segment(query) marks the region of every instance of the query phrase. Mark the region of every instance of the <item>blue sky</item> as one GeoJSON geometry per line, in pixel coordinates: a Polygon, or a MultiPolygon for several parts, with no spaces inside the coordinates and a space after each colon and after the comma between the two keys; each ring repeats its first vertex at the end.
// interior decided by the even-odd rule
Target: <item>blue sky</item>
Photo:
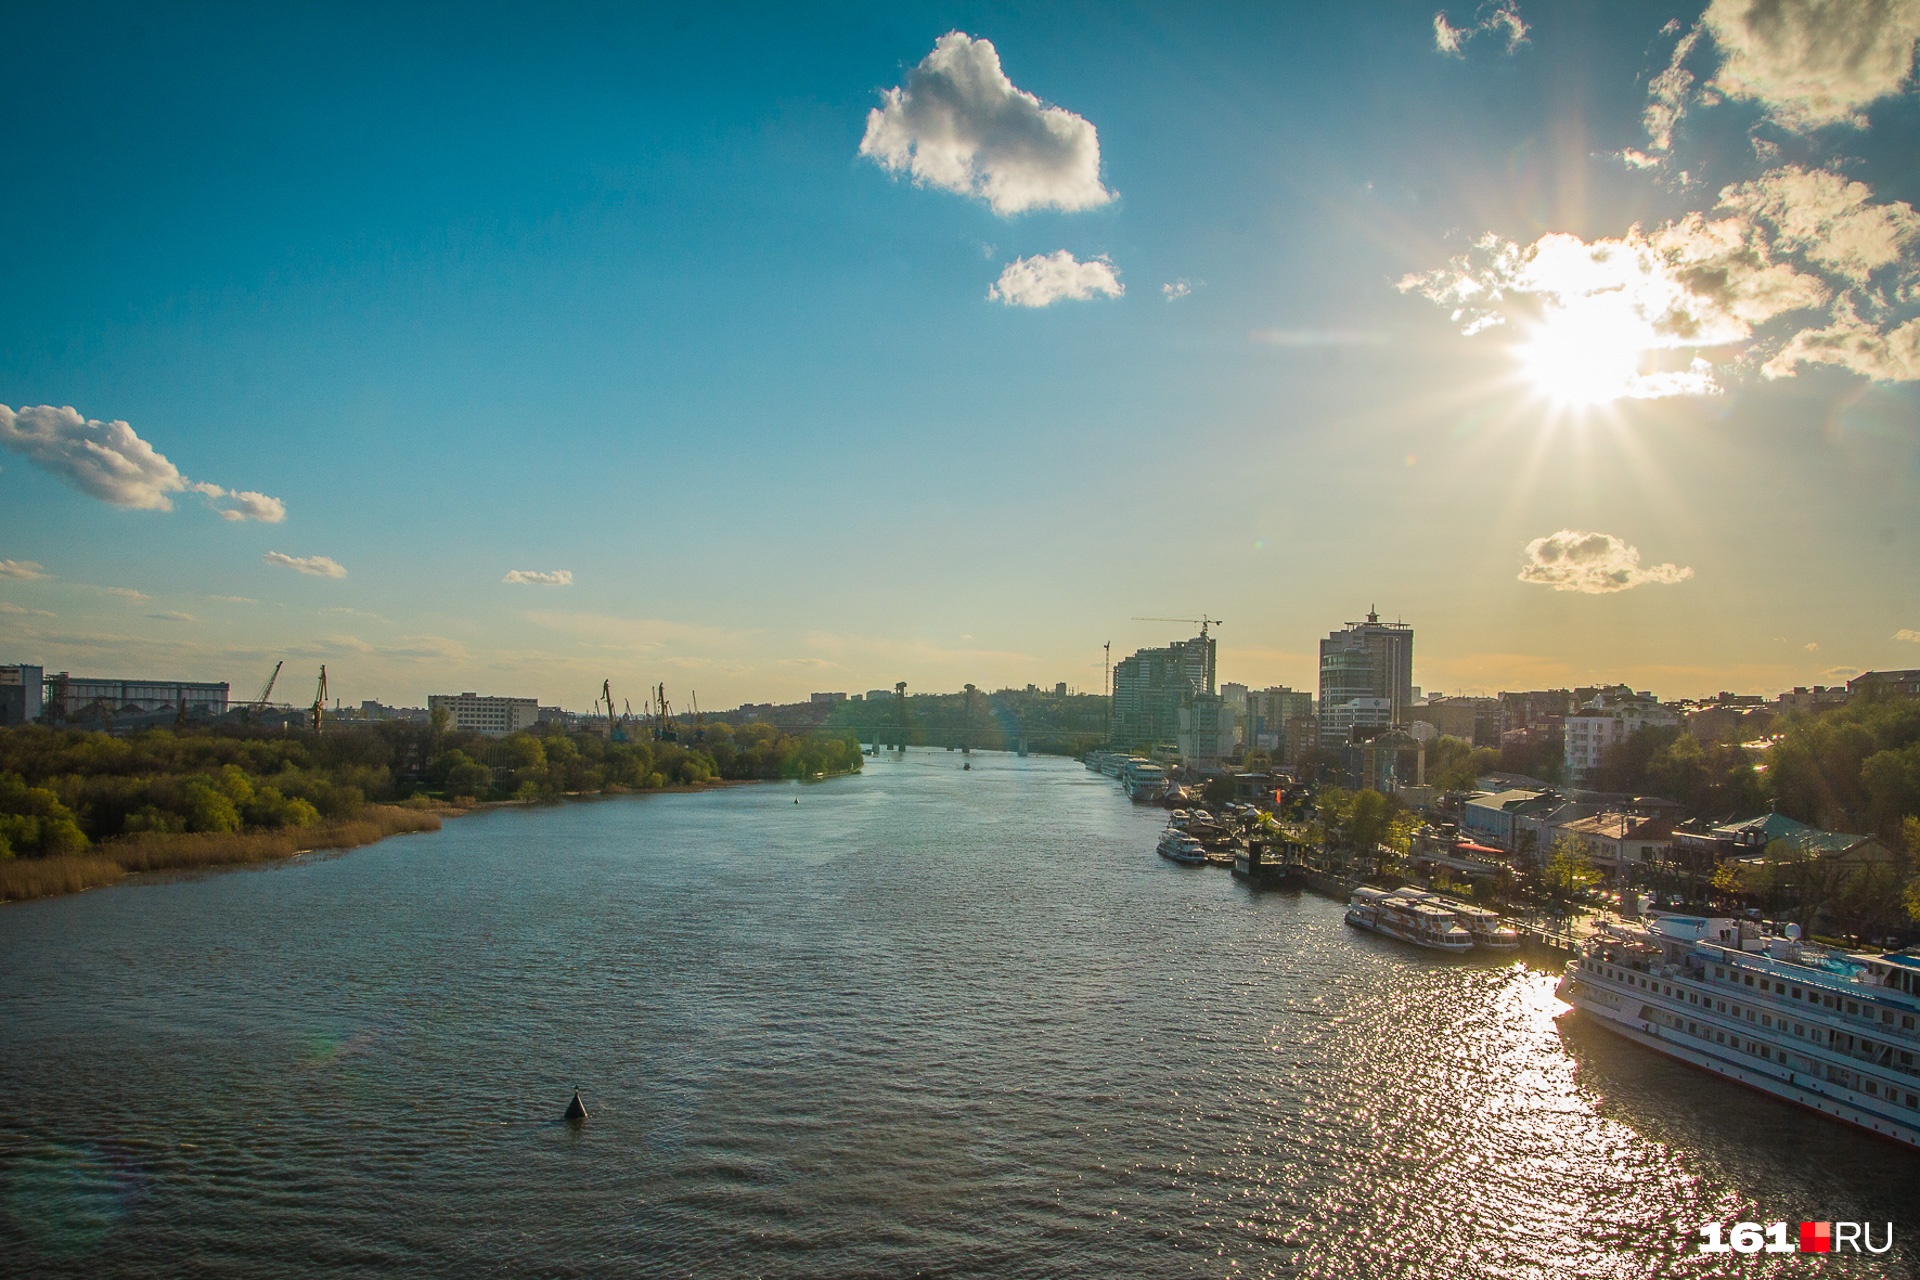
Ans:
{"type": "Polygon", "coordinates": [[[0,205],[0,406],[75,410],[0,429],[0,652],[87,673],[231,679],[327,664],[335,690],[417,705],[430,690],[480,689],[584,706],[609,677],[619,690],[663,680],[709,706],[887,686],[1066,681],[1098,690],[1100,651],[1163,641],[1182,629],[1130,619],[1203,613],[1225,617],[1222,678],[1312,687],[1316,638],[1373,604],[1416,625],[1416,681],[1431,689],[1488,690],[1620,678],[1671,696],[1842,679],[1865,667],[1920,666],[1919,398],[1901,327],[1920,303],[1914,17],[1835,36],[1810,25],[1748,37],[1744,5],[878,6],[803,13],[755,10],[18,7],[1,16],[0,141],[13,197],[0,205]],[[1014,93],[1010,118],[957,109],[974,194],[860,154],[871,113],[901,89],[895,136],[938,158],[918,113],[946,82],[935,43],[954,31],[989,43],[1014,93]],[[180,481],[93,479],[74,443],[117,420],[170,463],[180,481]],[[1059,128],[1024,171],[1025,208],[989,199],[1002,147],[1022,128],[1059,128]],[[1027,261],[1040,302],[1061,261],[1088,297],[1014,306],[1002,274],[1027,261]],[[1567,283],[1583,264],[1639,262],[1625,289],[1567,283]],[[1664,150],[1648,129],[1650,85],[1678,110],[1664,150]],[[1878,57],[1835,62],[1808,32],[1878,57]],[[506,583],[510,570],[571,575],[568,584],[506,583]],[[1695,321],[1724,342],[1674,345],[1695,321]]]}

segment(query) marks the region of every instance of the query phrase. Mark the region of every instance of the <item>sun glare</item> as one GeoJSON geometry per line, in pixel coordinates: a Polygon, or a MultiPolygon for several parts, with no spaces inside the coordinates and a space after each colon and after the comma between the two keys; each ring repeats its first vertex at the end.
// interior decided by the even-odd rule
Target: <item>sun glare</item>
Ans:
{"type": "Polygon", "coordinates": [[[1640,335],[1610,317],[1587,311],[1563,311],[1548,317],[1516,351],[1524,375],[1535,390],[1557,404],[1568,406],[1593,406],[1633,395],[1636,382],[1642,376],[1640,335]]]}

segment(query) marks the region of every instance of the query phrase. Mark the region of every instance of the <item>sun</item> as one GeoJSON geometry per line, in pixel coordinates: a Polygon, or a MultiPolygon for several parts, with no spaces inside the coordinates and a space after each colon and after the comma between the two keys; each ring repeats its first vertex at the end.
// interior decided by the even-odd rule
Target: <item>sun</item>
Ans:
{"type": "Polygon", "coordinates": [[[1550,311],[1515,349],[1523,377],[1541,396],[1562,407],[1590,407],[1645,394],[1647,342],[1644,323],[1634,317],[1611,314],[1608,308],[1586,306],[1550,311]]]}

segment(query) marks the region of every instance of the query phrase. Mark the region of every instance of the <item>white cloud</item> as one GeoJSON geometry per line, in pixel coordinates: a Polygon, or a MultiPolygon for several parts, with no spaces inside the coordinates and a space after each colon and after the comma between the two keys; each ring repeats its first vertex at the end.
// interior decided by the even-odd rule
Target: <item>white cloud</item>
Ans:
{"type": "Polygon", "coordinates": [[[1669,564],[1642,567],[1639,550],[1611,534],[1570,530],[1564,530],[1530,541],[1524,549],[1525,562],[1517,577],[1520,581],[1550,587],[1555,590],[1594,594],[1613,593],[1648,584],[1671,585],[1693,577],[1693,569],[1669,564]]]}
{"type": "Polygon", "coordinates": [[[1920,39],[1920,0],[1712,0],[1701,20],[1712,34],[1724,61],[1709,86],[1729,97],[1759,102],[1777,124],[1800,132],[1827,125],[1865,126],[1865,108],[1879,99],[1900,93],[1910,81],[1916,39],[1920,39]]]}
{"type": "Polygon", "coordinates": [[[25,580],[43,580],[52,576],[44,571],[44,567],[37,562],[0,559],[0,579],[25,580]]]}
{"type": "Polygon", "coordinates": [[[1894,634],[1893,639],[1906,642],[1920,644],[1920,630],[1912,629],[1901,629],[1894,634]]]}
{"type": "Polygon", "coordinates": [[[344,578],[348,571],[337,562],[325,556],[295,557],[271,550],[262,557],[267,563],[294,570],[303,574],[333,578],[344,578]]]}
{"type": "Polygon", "coordinates": [[[1815,652],[1819,650],[1820,646],[1817,642],[1809,642],[1802,646],[1806,652],[1815,652]]]}
{"type": "Polygon", "coordinates": [[[1066,249],[1049,254],[1016,259],[1005,268],[995,285],[990,287],[987,297],[1009,306],[1044,307],[1061,300],[1087,300],[1098,294],[1113,297],[1124,296],[1125,289],[1110,261],[1104,255],[1080,263],[1066,249]]]}
{"type": "Polygon", "coordinates": [[[33,406],[15,410],[0,404],[0,441],[77,489],[116,506],[146,510],[172,511],[171,494],[194,490],[213,499],[229,497],[240,503],[238,508],[220,510],[225,519],[252,519],[274,522],[284,519],[285,509],[280,500],[255,492],[231,493],[216,485],[192,482],[123,420],[103,421],[83,418],[73,407],[33,406]]]}
{"type": "MultiPolygon", "coordinates": [[[[1701,38],[1702,28],[1696,25],[1678,41],[1667,67],[1650,82],[1649,101],[1643,113],[1643,123],[1652,151],[1663,153],[1671,150],[1674,133],[1694,96],[1695,76],[1683,65],[1701,38]]],[[[1630,151],[1625,154],[1634,167],[1653,167],[1663,161],[1630,151]]],[[[1667,33],[1677,28],[1677,24],[1669,23],[1667,33]]]]}
{"type": "Polygon", "coordinates": [[[1436,12],[1433,19],[1433,27],[1436,51],[1451,56],[1464,56],[1464,46],[1477,35],[1490,32],[1502,34],[1506,40],[1506,51],[1512,55],[1526,41],[1528,28],[1520,16],[1516,0],[1489,0],[1477,9],[1469,25],[1457,27],[1449,24],[1444,11],[1436,12]]]}
{"type": "Polygon", "coordinates": [[[45,610],[29,608],[8,602],[0,601],[0,614],[16,616],[25,616],[51,618],[56,616],[53,612],[45,610]]]}
{"type": "Polygon", "coordinates": [[[1920,382],[1920,319],[1912,320],[1886,331],[1858,317],[1850,304],[1841,304],[1828,327],[1796,333],[1779,352],[1763,366],[1762,373],[1768,378],[1793,377],[1802,362],[1841,366],[1876,382],[1920,382]]]}
{"type": "Polygon", "coordinates": [[[1900,261],[1908,248],[1920,237],[1920,215],[1906,202],[1871,203],[1873,191],[1864,184],[1824,170],[1787,166],[1769,171],[1759,179],[1721,190],[1719,206],[1744,214],[1772,228],[1775,245],[1804,255],[1813,263],[1862,286],[1874,271],[1900,261]]]}
{"type": "Polygon", "coordinates": [[[572,584],[573,579],[572,571],[565,570],[541,571],[527,570],[511,570],[501,579],[502,583],[529,585],[563,586],[572,584]]]}
{"type": "Polygon", "coordinates": [[[1012,85],[991,42],[954,31],[940,37],[931,53],[908,74],[906,86],[885,90],[883,107],[871,110],[859,152],[890,171],[910,173],[915,182],[985,199],[996,213],[1005,216],[1036,208],[1082,210],[1108,203],[1114,196],[1101,182],[1097,129],[1081,116],[1045,103],[1012,85]]]}
{"type": "Polygon", "coordinates": [[[135,603],[147,601],[152,598],[147,594],[135,589],[119,587],[98,587],[97,590],[135,603]]]}
{"type": "Polygon", "coordinates": [[[199,621],[196,617],[182,611],[164,611],[147,614],[150,619],[162,621],[185,623],[191,623],[199,621]]]}
{"type": "Polygon", "coordinates": [[[1167,301],[1171,301],[1188,296],[1193,292],[1193,285],[1185,277],[1175,281],[1163,284],[1160,289],[1167,301]]]}
{"type": "Polygon", "coordinates": [[[266,523],[282,523],[286,516],[286,507],[282,500],[254,491],[228,490],[214,484],[201,482],[190,484],[190,489],[207,497],[212,508],[225,520],[234,522],[251,521],[266,523]],[[232,506],[218,505],[223,500],[233,502],[232,506]]]}

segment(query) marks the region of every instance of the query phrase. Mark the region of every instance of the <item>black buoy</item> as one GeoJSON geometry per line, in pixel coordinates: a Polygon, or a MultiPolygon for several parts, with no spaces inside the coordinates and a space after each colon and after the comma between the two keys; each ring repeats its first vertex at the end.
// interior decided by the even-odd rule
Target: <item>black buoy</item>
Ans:
{"type": "Polygon", "coordinates": [[[588,1114],[580,1096],[578,1089],[576,1089],[567,1107],[563,1118],[568,1121],[577,1122],[584,1121],[588,1114]]]}

